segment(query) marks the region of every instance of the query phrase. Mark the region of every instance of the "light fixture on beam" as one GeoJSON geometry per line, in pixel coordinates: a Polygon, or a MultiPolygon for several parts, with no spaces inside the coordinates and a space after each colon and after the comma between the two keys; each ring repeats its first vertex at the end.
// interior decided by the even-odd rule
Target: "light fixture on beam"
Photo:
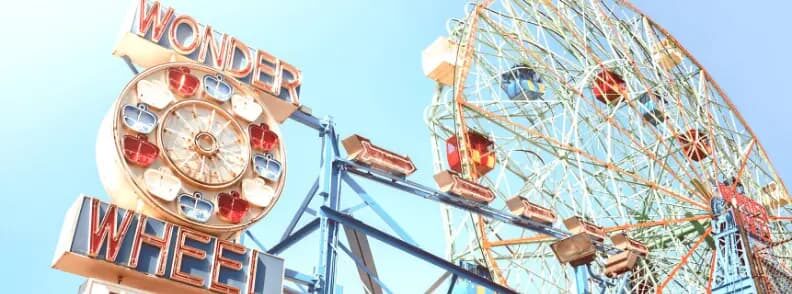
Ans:
{"type": "Polygon", "coordinates": [[[407,176],[417,171],[415,166],[409,157],[400,155],[389,151],[372,144],[369,139],[356,134],[343,139],[342,143],[348,155],[349,159],[372,167],[373,168],[385,171],[389,173],[403,176],[407,176]]]}
{"type": "Polygon", "coordinates": [[[435,175],[434,178],[441,191],[446,192],[472,201],[489,204],[494,199],[495,195],[489,188],[474,182],[464,179],[457,173],[447,170],[445,170],[435,175]]]}
{"type": "Polygon", "coordinates": [[[626,251],[631,251],[642,257],[646,257],[649,252],[648,248],[641,242],[634,239],[630,238],[624,233],[619,233],[611,236],[611,240],[614,246],[619,249],[626,251]]]}
{"type": "Polygon", "coordinates": [[[617,254],[609,256],[606,261],[604,273],[607,276],[612,278],[633,270],[637,263],[639,257],[640,256],[633,251],[629,250],[625,250],[617,254]]]}
{"type": "Polygon", "coordinates": [[[559,262],[563,264],[569,263],[572,266],[578,266],[591,263],[596,257],[597,249],[589,236],[584,233],[578,233],[554,243],[550,245],[559,262]]]}
{"type": "Polygon", "coordinates": [[[584,233],[588,235],[594,242],[601,243],[603,242],[606,236],[603,228],[578,216],[574,216],[564,220],[564,224],[571,233],[574,234],[584,233]]]}
{"type": "Polygon", "coordinates": [[[537,222],[547,225],[552,225],[557,219],[555,212],[549,209],[530,202],[524,197],[519,195],[507,200],[507,206],[512,213],[537,222]]]}

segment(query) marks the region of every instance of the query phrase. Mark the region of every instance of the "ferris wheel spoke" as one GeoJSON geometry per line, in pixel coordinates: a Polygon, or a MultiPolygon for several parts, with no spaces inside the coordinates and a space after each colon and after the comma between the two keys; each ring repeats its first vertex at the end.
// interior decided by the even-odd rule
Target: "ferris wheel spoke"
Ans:
{"type": "Polygon", "coordinates": [[[197,133],[197,132],[190,122],[186,119],[184,118],[180,112],[181,111],[173,111],[174,115],[183,123],[181,124],[191,132],[189,133],[197,133]]]}
{"type": "Polygon", "coordinates": [[[176,166],[183,167],[188,163],[192,161],[198,155],[196,152],[192,152],[176,166]]]}
{"type": "Polygon", "coordinates": [[[207,131],[211,131],[211,129],[214,124],[214,122],[216,114],[216,110],[214,109],[212,109],[211,113],[208,120],[206,128],[207,131]]]}
{"type": "Polygon", "coordinates": [[[662,291],[674,277],[680,269],[680,268],[686,264],[691,256],[706,238],[710,235],[712,229],[710,226],[696,241],[687,253],[681,258],[680,262],[675,265],[666,278],[660,285],[657,289],[658,293],[662,293],[662,291]]]}
{"type": "MultiPolygon", "coordinates": [[[[225,167],[230,170],[236,170],[231,168],[229,167],[236,167],[240,166],[239,162],[232,162],[227,159],[222,153],[219,153],[216,157],[220,160],[225,167]]],[[[235,177],[238,174],[234,173],[233,173],[235,177]]]]}
{"type": "Polygon", "coordinates": [[[232,121],[230,120],[228,120],[221,126],[219,130],[215,131],[212,132],[210,129],[210,132],[216,137],[221,137],[232,121]]]}
{"type": "Polygon", "coordinates": [[[205,173],[206,163],[206,158],[205,156],[201,156],[201,158],[199,168],[197,174],[197,176],[199,176],[204,179],[205,182],[207,179],[207,177],[205,173]]]}
{"type": "Polygon", "coordinates": [[[165,127],[164,130],[166,133],[175,135],[179,138],[181,138],[188,141],[191,141],[193,138],[182,132],[169,127],[165,127]]]}
{"type": "Polygon", "coordinates": [[[673,219],[665,219],[654,221],[641,222],[633,224],[626,224],[610,227],[604,227],[605,232],[628,231],[638,229],[644,229],[659,226],[667,226],[680,223],[685,223],[693,221],[700,220],[710,219],[712,216],[708,214],[700,215],[681,218],[673,219]]]}

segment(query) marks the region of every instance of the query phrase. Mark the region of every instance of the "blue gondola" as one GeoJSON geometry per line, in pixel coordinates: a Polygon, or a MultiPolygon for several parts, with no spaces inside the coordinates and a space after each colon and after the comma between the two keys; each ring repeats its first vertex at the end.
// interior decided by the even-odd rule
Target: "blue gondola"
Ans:
{"type": "Polygon", "coordinates": [[[541,98],[545,91],[545,86],[540,76],[531,68],[525,65],[516,65],[508,71],[502,74],[500,85],[502,89],[511,100],[536,100],[541,98]]]}
{"type": "Polygon", "coordinates": [[[133,130],[138,133],[147,134],[151,132],[156,127],[158,118],[154,113],[150,112],[145,104],[141,103],[136,106],[127,104],[122,108],[122,121],[126,127],[133,130]]]}
{"type": "Polygon", "coordinates": [[[255,172],[261,177],[268,180],[273,181],[277,181],[281,175],[282,169],[282,164],[274,158],[272,154],[266,153],[268,154],[256,154],[253,159],[253,164],[255,172]]]}
{"type": "Polygon", "coordinates": [[[215,100],[222,103],[228,101],[231,97],[233,93],[233,88],[225,81],[221,75],[214,76],[212,75],[204,75],[203,80],[205,93],[215,100]]]}
{"type": "Polygon", "coordinates": [[[201,192],[196,192],[192,195],[183,193],[178,196],[178,209],[181,214],[191,220],[202,223],[206,223],[211,216],[214,210],[214,204],[210,201],[203,199],[201,192]]]}
{"type": "Polygon", "coordinates": [[[665,105],[667,102],[659,93],[653,92],[651,96],[648,91],[639,96],[639,102],[644,105],[645,110],[644,110],[642,115],[644,120],[652,125],[656,127],[665,121],[666,117],[665,113],[657,107],[657,102],[658,100],[665,105]]]}

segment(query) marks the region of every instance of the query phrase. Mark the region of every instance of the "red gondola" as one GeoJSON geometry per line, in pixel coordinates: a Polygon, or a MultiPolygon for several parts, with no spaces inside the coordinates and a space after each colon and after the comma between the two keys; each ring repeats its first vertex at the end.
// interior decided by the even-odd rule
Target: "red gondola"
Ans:
{"type": "Polygon", "coordinates": [[[128,135],[124,135],[123,142],[124,158],[131,164],[142,167],[147,167],[154,162],[159,154],[159,149],[152,143],[150,143],[145,135],[139,134],[136,136],[128,135]]]}
{"type": "Polygon", "coordinates": [[[607,104],[615,104],[627,98],[627,87],[626,83],[621,76],[611,71],[605,70],[595,76],[593,88],[593,93],[596,99],[607,104]]]}
{"type": "MultiPolygon", "coordinates": [[[[494,142],[484,135],[473,131],[467,131],[467,140],[470,147],[467,154],[472,164],[473,170],[471,171],[476,178],[484,175],[494,168],[496,161],[496,157],[494,147],[494,142]]],[[[446,140],[446,145],[447,159],[450,169],[458,173],[462,173],[462,158],[458,139],[456,135],[453,135],[446,140]]]]}
{"type": "Polygon", "coordinates": [[[200,84],[200,80],[195,76],[191,74],[189,68],[179,66],[181,67],[175,67],[168,69],[168,73],[167,75],[169,83],[169,89],[173,92],[178,96],[183,97],[189,97],[194,96],[197,91],[200,84]]]}
{"type": "Polygon", "coordinates": [[[219,217],[224,220],[231,223],[240,223],[248,211],[249,209],[249,202],[241,197],[237,191],[232,191],[229,193],[223,192],[218,194],[218,208],[217,212],[219,217]]]}
{"type": "Polygon", "coordinates": [[[686,157],[694,161],[700,161],[708,157],[714,151],[711,145],[709,136],[703,131],[695,129],[691,129],[686,132],[677,136],[678,141],[682,144],[682,150],[686,157]]]}
{"type": "Polygon", "coordinates": [[[279,141],[279,137],[275,132],[271,130],[267,124],[263,123],[257,125],[250,125],[249,128],[250,142],[253,149],[260,151],[267,152],[271,151],[275,149],[279,141]]]}

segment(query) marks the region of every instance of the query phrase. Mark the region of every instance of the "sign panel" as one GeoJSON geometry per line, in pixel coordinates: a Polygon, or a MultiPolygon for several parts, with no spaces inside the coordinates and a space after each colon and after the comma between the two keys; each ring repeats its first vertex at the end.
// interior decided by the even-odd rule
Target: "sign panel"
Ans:
{"type": "Polygon", "coordinates": [[[113,282],[145,291],[177,293],[204,293],[208,292],[229,293],[282,293],[285,262],[280,258],[196,231],[132,212],[90,197],[80,196],[73,205],[65,219],[53,264],[54,269],[113,282]]]}
{"type": "Polygon", "coordinates": [[[159,1],[141,0],[134,0],[134,6],[131,10],[113,54],[122,57],[128,57],[133,63],[146,68],[170,62],[193,62],[205,65],[229,75],[259,92],[261,96],[267,98],[268,106],[280,123],[299,107],[299,95],[301,83],[301,73],[296,67],[265,51],[249,47],[241,40],[216,30],[210,25],[200,23],[187,14],[177,14],[172,7],[162,6],[159,1]]]}

